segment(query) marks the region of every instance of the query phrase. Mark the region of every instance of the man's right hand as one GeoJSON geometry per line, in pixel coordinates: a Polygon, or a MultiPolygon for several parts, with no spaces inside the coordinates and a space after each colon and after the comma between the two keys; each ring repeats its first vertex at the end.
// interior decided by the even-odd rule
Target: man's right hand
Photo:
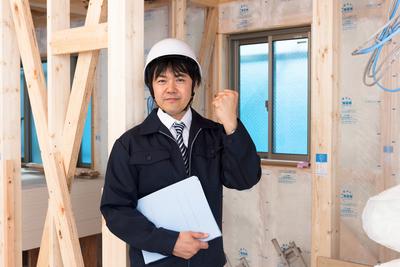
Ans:
{"type": "Polygon", "coordinates": [[[201,249],[208,249],[208,243],[206,242],[201,241],[198,239],[203,239],[208,237],[208,234],[204,233],[194,232],[188,231],[190,232],[180,232],[179,236],[175,244],[173,252],[173,255],[181,258],[188,259],[189,259],[195,255],[201,249]]]}

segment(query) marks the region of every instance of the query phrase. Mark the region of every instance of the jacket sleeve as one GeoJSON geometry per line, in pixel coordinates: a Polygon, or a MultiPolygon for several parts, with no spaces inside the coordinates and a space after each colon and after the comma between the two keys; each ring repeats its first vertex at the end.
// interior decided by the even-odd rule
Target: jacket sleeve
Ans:
{"type": "Polygon", "coordinates": [[[152,252],[156,252],[165,255],[172,255],[173,249],[180,232],[171,231],[163,228],[158,228],[136,209],[137,203],[137,173],[135,167],[129,164],[129,155],[127,150],[118,139],[114,145],[111,153],[108,162],[100,209],[104,217],[107,226],[112,233],[133,247],[152,252]]]}
{"type": "Polygon", "coordinates": [[[239,119],[238,121],[237,129],[234,133],[229,135],[223,134],[222,139],[223,146],[222,159],[222,165],[221,176],[223,185],[230,188],[241,190],[248,189],[257,184],[261,177],[261,171],[260,158],[256,152],[256,148],[249,134],[239,119]]]}

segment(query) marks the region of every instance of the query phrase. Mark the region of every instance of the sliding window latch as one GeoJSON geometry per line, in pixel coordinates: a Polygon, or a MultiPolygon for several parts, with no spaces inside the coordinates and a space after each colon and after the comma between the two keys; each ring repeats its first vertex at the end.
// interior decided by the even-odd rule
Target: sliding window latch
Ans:
{"type": "Polygon", "coordinates": [[[269,111],[268,104],[269,101],[267,99],[265,102],[265,106],[267,113],[269,111]]]}

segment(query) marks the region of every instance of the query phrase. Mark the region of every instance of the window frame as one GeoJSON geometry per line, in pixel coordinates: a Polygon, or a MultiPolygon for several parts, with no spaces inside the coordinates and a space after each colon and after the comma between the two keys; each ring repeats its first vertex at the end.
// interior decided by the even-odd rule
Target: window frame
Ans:
{"type": "MultiPolygon", "coordinates": [[[[24,88],[20,88],[20,90],[23,90],[24,98],[24,103],[20,103],[24,105],[24,153],[23,158],[21,158],[21,164],[29,164],[44,165],[41,163],[36,163],[32,162],[32,144],[31,135],[32,131],[31,122],[33,120],[31,112],[32,108],[31,107],[29,96],[27,88],[26,80],[24,78],[24,88]]],[[[90,140],[91,144],[91,164],[86,164],[82,162],[81,155],[82,139],[79,149],[77,163],[77,167],[81,168],[85,168],[92,169],[94,165],[93,149],[94,143],[93,131],[94,127],[93,122],[94,124],[93,103],[93,98],[91,104],[91,108],[92,112],[90,117],[91,121],[91,136],[90,140]]],[[[71,55],[71,71],[71,86],[72,84],[74,75],[78,58],[78,55],[71,55]]],[[[47,58],[41,58],[41,64],[47,63],[47,58]]],[[[21,61],[20,67],[20,71],[24,69],[21,61]]]]}
{"type": "MultiPolygon", "coordinates": [[[[304,27],[300,27],[284,29],[256,32],[232,34],[233,35],[228,36],[229,52],[229,79],[230,87],[233,88],[240,93],[240,66],[239,49],[241,45],[255,44],[260,43],[267,43],[268,47],[268,100],[266,106],[268,113],[268,152],[257,152],[263,160],[295,162],[308,161],[310,160],[311,122],[311,26],[306,26],[304,27]],[[307,154],[293,154],[273,153],[273,122],[274,116],[273,112],[274,82],[274,54],[273,45],[274,41],[289,40],[299,39],[302,38],[308,38],[308,87],[307,89],[308,93],[307,102],[308,100],[307,111],[307,154]]],[[[240,119],[240,109],[238,109],[238,115],[240,119]]]]}

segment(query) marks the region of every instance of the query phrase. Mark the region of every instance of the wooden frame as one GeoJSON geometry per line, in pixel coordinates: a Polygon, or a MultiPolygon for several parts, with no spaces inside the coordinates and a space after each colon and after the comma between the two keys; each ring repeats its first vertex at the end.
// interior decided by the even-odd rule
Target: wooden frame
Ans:
{"type": "Polygon", "coordinates": [[[0,197],[0,266],[14,266],[18,267],[22,266],[22,242],[21,181],[21,137],[20,96],[19,69],[20,62],[18,49],[15,45],[16,39],[16,34],[14,28],[8,0],[0,0],[0,37],[1,41],[0,50],[0,60],[2,63],[0,66],[0,197]]]}
{"type": "Polygon", "coordinates": [[[338,47],[340,42],[337,38],[339,34],[339,30],[340,4],[338,0],[328,1],[313,0],[312,42],[312,86],[311,103],[312,107],[311,118],[311,134],[312,138],[311,143],[312,189],[313,193],[312,202],[312,234],[311,267],[317,266],[317,257],[322,256],[339,258],[339,224],[338,201],[336,197],[335,171],[336,163],[336,155],[335,151],[337,139],[338,111],[339,62],[338,47]]]}
{"type": "MultiPolygon", "coordinates": [[[[125,131],[143,120],[144,114],[144,85],[142,76],[144,64],[144,1],[119,0],[121,1],[110,1],[108,12],[109,37],[108,52],[108,150],[110,152],[116,139],[125,131]],[[130,35],[130,39],[125,37],[130,35]]],[[[117,238],[111,233],[103,221],[103,266],[107,267],[120,266],[128,266],[128,256],[126,243],[117,238]]]]}
{"type": "Polygon", "coordinates": [[[240,67],[239,49],[241,45],[264,43],[268,44],[268,100],[268,145],[267,152],[260,152],[258,153],[262,160],[274,165],[279,164],[285,166],[293,164],[296,166],[298,162],[309,162],[310,156],[310,146],[311,120],[310,116],[311,110],[310,108],[311,104],[311,76],[310,72],[311,60],[311,48],[310,27],[293,27],[295,28],[263,31],[252,33],[234,34],[229,37],[229,41],[230,63],[227,65],[231,66],[229,80],[231,87],[240,92],[240,78],[238,74],[240,67]],[[308,134],[306,142],[307,142],[307,154],[286,154],[273,152],[274,139],[273,138],[273,132],[274,128],[273,124],[274,112],[274,105],[273,96],[275,91],[273,75],[274,68],[273,67],[274,62],[273,43],[274,41],[285,40],[294,40],[299,38],[306,38],[309,40],[308,49],[308,67],[307,106],[307,130],[308,134]]]}
{"type": "MultiPolygon", "coordinates": [[[[71,30],[64,23],[68,13],[61,15],[59,20],[51,21],[49,31],[51,44],[48,49],[52,55],[51,69],[55,75],[50,78],[49,86],[50,90],[46,93],[44,78],[40,65],[40,58],[34,34],[30,8],[25,0],[1,0],[1,16],[6,25],[12,25],[9,15],[13,14],[21,56],[26,69],[35,121],[38,126],[39,140],[43,154],[44,164],[50,197],[49,218],[46,229],[50,232],[44,233],[42,246],[45,263],[50,255],[55,255],[48,264],[55,264],[61,260],[65,266],[83,266],[77,240],[77,232],[70,203],[69,190],[72,184],[78,149],[83,127],[83,121],[93,85],[92,80],[98,55],[98,49],[117,44],[123,34],[116,24],[110,25],[111,32],[107,32],[109,24],[99,24],[104,18],[104,7],[101,0],[93,0],[88,12],[87,24],[83,27],[71,30]],[[78,76],[74,83],[69,106],[65,105],[69,96],[65,89],[68,80],[63,71],[56,75],[54,69],[57,64],[63,64],[63,69],[67,69],[64,55],[73,52],[80,52],[78,76]],[[54,81],[60,81],[64,92],[60,95],[52,95],[56,86],[54,81]],[[100,41],[93,44],[91,39],[85,39],[88,32],[100,41]],[[84,40],[84,49],[77,47],[76,42],[84,40]],[[62,40],[66,33],[72,42],[68,43],[62,40]],[[51,251],[59,249],[51,246],[59,244],[61,249],[60,253],[51,251]],[[114,34],[118,36],[112,42],[108,37],[114,34]],[[47,242],[51,236],[58,241],[47,242]]],[[[313,85],[312,106],[313,138],[312,147],[313,209],[312,266],[338,264],[335,260],[321,260],[320,255],[334,257],[338,255],[337,241],[339,230],[338,224],[335,176],[335,149],[337,137],[338,101],[338,35],[339,4],[337,0],[325,2],[313,0],[313,85]],[[317,155],[327,155],[327,161],[317,160],[317,155]]],[[[1,207],[0,220],[8,224],[2,224],[0,234],[7,243],[4,247],[0,247],[1,264],[5,266],[19,266],[20,241],[19,208],[20,194],[19,165],[20,155],[14,154],[4,141],[9,135],[13,137],[10,142],[20,143],[18,129],[13,128],[11,133],[4,130],[10,123],[5,122],[2,114],[0,126],[1,138],[0,155],[1,181],[3,185],[1,194],[8,197],[1,207]],[[9,218],[6,214],[13,214],[9,218]]],[[[200,59],[203,68],[208,72],[214,44],[217,48],[212,62],[221,62],[226,44],[224,37],[215,30],[215,17],[210,15],[216,11],[216,3],[223,3],[231,1],[191,0],[193,4],[209,8],[207,19],[206,34],[203,38],[200,59]]],[[[1,114],[5,112],[18,114],[15,103],[8,101],[20,96],[14,91],[7,91],[2,88],[18,88],[19,77],[13,76],[9,80],[4,77],[12,71],[4,69],[0,71],[2,87],[0,94],[0,106],[1,114]],[[6,105],[12,103],[12,108],[6,105]]],[[[138,75],[133,81],[128,81],[118,73],[113,72],[115,79],[123,88],[122,92],[111,91],[116,94],[111,106],[115,107],[119,99],[141,99],[142,95],[139,89],[130,96],[128,88],[141,88],[142,82],[138,75]]],[[[185,20],[186,0],[172,0],[173,11],[172,36],[185,39],[185,20]]],[[[137,100],[138,105],[131,117],[127,117],[110,133],[110,141],[114,141],[116,136],[142,119],[142,104],[137,100]]],[[[11,58],[8,67],[19,68],[18,52],[10,46],[11,41],[0,52],[2,58],[11,58]]],[[[134,43],[136,51],[143,49],[139,36],[143,36],[140,16],[135,18],[136,35],[133,40],[123,41],[123,45],[134,43]]],[[[143,55],[138,55],[122,72],[142,73],[143,55]]],[[[113,52],[114,65],[119,65],[124,56],[132,57],[130,48],[126,47],[122,50],[115,46],[109,51],[124,51],[119,53],[113,52]]],[[[223,87],[222,78],[226,72],[220,64],[212,71],[213,83],[223,87]]],[[[136,6],[129,6],[126,10],[137,12],[138,15],[143,15],[142,1],[134,1],[136,6]]],[[[55,10],[67,10],[65,2],[47,9],[52,20],[55,10]]],[[[1,29],[7,33],[7,40],[13,40],[13,31],[3,25],[1,29]]],[[[36,0],[36,9],[46,9],[45,0],[36,0]]],[[[390,142],[392,133],[385,133],[384,144],[390,142]]],[[[116,9],[108,14],[113,14],[114,24],[119,11],[116,9]]],[[[80,16],[86,14],[86,9],[76,9],[80,16]]],[[[131,19],[124,15],[122,23],[126,23],[131,19]]],[[[125,3],[112,3],[123,8],[125,3]]],[[[127,108],[119,106],[127,116],[127,108]]],[[[386,174],[390,174],[390,167],[384,170],[386,174]]],[[[13,151],[20,151],[12,143],[13,151]]],[[[6,118],[15,120],[16,116],[6,118]]],[[[380,257],[385,258],[385,251],[380,257]]]]}
{"type": "MultiPolygon", "coordinates": [[[[25,71],[29,94],[40,144],[50,198],[49,203],[49,213],[43,237],[42,251],[50,255],[39,257],[45,263],[48,258],[50,265],[59,264],[57,244],[48,249],[49,242],[47,241],[52,235],[56,236],[59,243],[64,266],[83,266],[83,261],[78,240],[68,189],[71,185],[76,163],[79,146],[82,135],[83,124],[93,85],[93,79],[99,51],[81,53],[78,60],[77,69],[68,106],[63,107],[62,103],[66,103],[64,95],[58,100],[50,97],[51,102],[57,103],[53,107],[57,109],[61,102],[61,110],[54,112],[58,116],[66,115],[65,124],[57,124],[60,118],[52,119],[47,118],[47,103],[44,77],[36,38],[34,34],[34,28],[30,8],[26,1],[10,0],[11,10],[13,15],[21,56],[25,71]],[[52,228],[53,219],[57,232],[52,228]],[[49,259],[52,255],[57,256],[49,259]]],[[[89,7],[85,25],[87,26],[97,24],[104,18],[106,8],[102,0],[94,0],[89,3],[89,7]]],[[[65,79],[69,72],[69,57],[54,58],[53,60],[61,60],[61,67],[67,65],[62,73],[53,72],[54,76],[50,77],[50,82],[62,76],[62,80],[59,84],[65,92],[69,92],[69,79],[65,79]]],[[[49,23],[50,36],[54,29],[68,26],[69,19],[64,20],[69,14],[65,13],[56,20],[49,23]]],[[[54,10],[67,10],[68,5],[64,2],[57,6],[54,10]]],[[[53,11],[50,5],[50,13],[53,11]]],[[[52,244],[58,243],[52,240],[52,244]]],[[[56,85],[49,83],[52,87],[56,85]]]]}

